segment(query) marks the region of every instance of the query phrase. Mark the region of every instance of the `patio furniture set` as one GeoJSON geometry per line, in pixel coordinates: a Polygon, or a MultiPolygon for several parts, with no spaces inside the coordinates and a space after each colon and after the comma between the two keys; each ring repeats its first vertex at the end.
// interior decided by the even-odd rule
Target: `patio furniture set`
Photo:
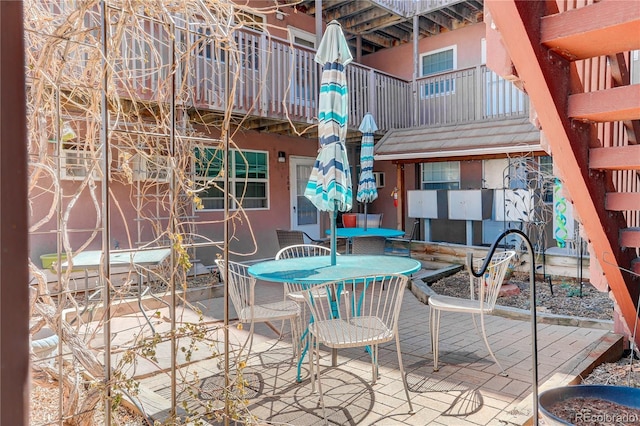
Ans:
{"type": "MultiPolygon", "coordinates": [[[[337,255],[335,264],[331,263],[330,248],[314,244],[295,244],[281,249],[274,259],[247,266],[230,261],[217,260],[221,275],[229,287],[229,292],[240,322],[251,324],[248,339],[247,357],[253,340],[254,323],[290,319],[294,360],[297,359],[297,381],[301,382],[301,367],[307,353],[313,393],[318,378],[319,403],[322,407],[324,419],[327,423],[321,380],[320,347],[325,346],[332,351],[332,366],[337,366],[337,350],[341,348],[365,347],[370,355],[372,368],[372,385],[378,379],[378,345],[395,340],[399,367],[410,414],[413,410],[403,366],[398,333],[398,322],[404,293],[410,276],[421,269],[421,262],[407,257],[384,255],[384,236],[382,240],[383,246],[372,254],[359,251],[366,245],[360,245],[355,238],[350,254],[337,255]],[[261,280],[283,284],[283,302],[260,304],[255,298],[255,285],[261,280]]],[[[443,310],[480,315],[480,333],[492,358],[505,374],[489,345],[484,328],[484,315],[491,313],[502,281],[515,252],[509,251],[494,254],[486,273],[479,279],[471,278],[471,299],[437,296],[429,298],[431,339],[434,358],[434,371],[438,370],[440,314],[443,310]]],[[[360,237],[367,241],[373,237],[360,237]]]]}

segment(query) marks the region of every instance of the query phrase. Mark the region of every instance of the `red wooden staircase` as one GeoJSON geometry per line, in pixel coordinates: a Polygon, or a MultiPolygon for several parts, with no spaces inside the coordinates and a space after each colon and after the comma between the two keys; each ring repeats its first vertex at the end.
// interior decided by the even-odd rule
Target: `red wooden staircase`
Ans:
{"type": "MultiPolygon", "coordinates": [[[[495,71],[517,82],[528,94],[537,115],[536,119],[553,156],[554,162],[590,244],[592,264],[591,279],[595,285],[607,284],[616,299],[618,315],[617,330],[631,336],[637,321],[637,305],[640,292],[640,258],[640,84],[630,84],[631,50],[640,49],[640,3],[634,0],[530,1],[500,0],[485,0],[485,11],[488,28],[487,41],[488,65],[499,64],[495,71]],[[508,56],[500,58],[501,52],[508,56]]],[[[636,344],[640,344],[639,330],[636,334],[636,344]]]]}

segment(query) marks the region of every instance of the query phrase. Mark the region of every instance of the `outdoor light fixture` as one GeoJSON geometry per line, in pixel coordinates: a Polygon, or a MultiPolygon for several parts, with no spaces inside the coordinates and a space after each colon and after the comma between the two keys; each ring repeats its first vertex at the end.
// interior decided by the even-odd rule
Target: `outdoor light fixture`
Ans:
{"type": "Polygon", "coordinates": [[[286,162],[286,155],[284,151],[278,151],[278,162],[282,163],[286,162]]]}

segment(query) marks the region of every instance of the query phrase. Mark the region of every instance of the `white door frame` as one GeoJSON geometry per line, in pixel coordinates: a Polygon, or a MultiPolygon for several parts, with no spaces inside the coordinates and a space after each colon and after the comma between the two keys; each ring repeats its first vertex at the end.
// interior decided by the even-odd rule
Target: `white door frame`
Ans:
{"type": "MultiPolygon", "coordinates": [[[[289,156],[290,200],[290,225],[291,229],[301,230],[305,232],[312,238],[320,238],[320,212],[314,208],[316,214],[315,219],[307,217],[307,224],[298,224],[298,214],[300,197],[304,197],[303,193],[309,178],[309,175],[315,161],[315,157],[289,156]],[[298,176],[298,166],[307,166],[307,171],[304,176],[298,176]]],[[[311,203],[307,199],[305,203],[311,203]]]]}

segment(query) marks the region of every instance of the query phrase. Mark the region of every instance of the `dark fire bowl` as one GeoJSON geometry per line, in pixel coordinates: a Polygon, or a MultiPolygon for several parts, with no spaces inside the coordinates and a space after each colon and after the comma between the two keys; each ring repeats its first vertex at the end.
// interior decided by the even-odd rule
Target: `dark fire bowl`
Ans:
{"type": "MultiPolygon", "coordinates": [[[[620,386],[596,385],[575,385],[555,388],[542,392],[539,396],[539,409],[546,423],[550,425],[572,425],[572,424],[553,415],[547,410],[554,404],[568,399],[578,397],[603,399],[614,403],[630,407],[640,409],[640,388],[635,388],[620,386]]],[[[618,413],[612,413],[613,416],[618,413]]],[[[635,421],[639,421],[640,419],[635,419],[635,421]]]]}

